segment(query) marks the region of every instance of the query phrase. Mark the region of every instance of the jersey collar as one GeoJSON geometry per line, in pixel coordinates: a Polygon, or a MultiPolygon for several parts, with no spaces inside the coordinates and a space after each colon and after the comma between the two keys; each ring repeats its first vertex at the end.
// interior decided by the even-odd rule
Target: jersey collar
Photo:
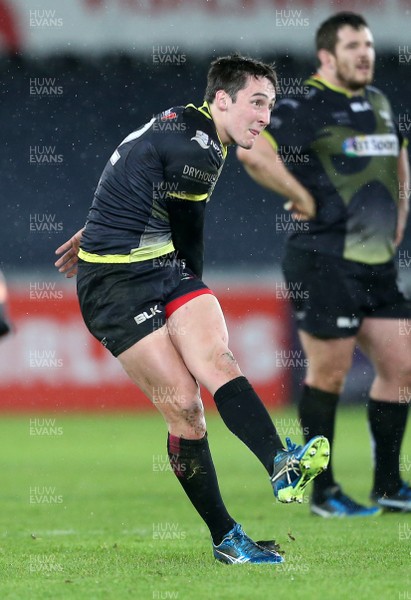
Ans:
{"type": "Polygon", "coordinates": [[[332,84],[324,78],[318,74],[314,74],[310,79],[311,80],[318,81],[324,86],[333,91],[344,95],[348,98],[353,98],[351,97],[357,96],[364,95],[364,92],[360,93],[353,93],[341,87],[332,84]]]}
{"type": "Polygon", "coordinates": [[[186,108],[190,107],[196,109],[209,119],[212,120],[212,118],[208,102],[204,101],[204,103],[199,107],[196,106],[192,103],[186,104],[186,108]]]}

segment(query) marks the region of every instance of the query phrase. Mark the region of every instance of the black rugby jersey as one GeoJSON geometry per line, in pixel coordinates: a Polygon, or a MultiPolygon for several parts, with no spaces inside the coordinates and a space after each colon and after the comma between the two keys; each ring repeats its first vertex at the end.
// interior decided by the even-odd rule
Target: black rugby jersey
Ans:
{"type": "Polygon", "coordinates": [[[98,183],[82,237],[79,256],[83,261],[101,263],[123,263],[141,261],[164,255],[174,250],[173,239],[167,205],[169,199],[179,199],[183,202],[204,202],[209,200],[222,168],[227,151],[220,140],[206,102],[198,109],[193,104],[171,108],[154,117],[146,124],[126,137],[114,152],[105,167],[98,183]]]}
{"type": "Polygon", "coordinates": [[[351,260],[369,264],[384,263],[391,259],[395,251],[394,244],[399,193],[398,174],[398,156],[403,139],[394,121],[390,104],[384,95],[374,87],[367,86],[363,95],[351,96],[341,88],[334,87],[317,75],[305,81],[307,95],[297,98],[288,98],[280,100],[272,114],[271,122],[267,130],[263,133],[279,152],[286,166],[302,185],[308,189],[316,200],[317,213],[315,218],[303,224],[295,222],[289,237],[289,244],[306,250],[335,255],[351,260]]]}

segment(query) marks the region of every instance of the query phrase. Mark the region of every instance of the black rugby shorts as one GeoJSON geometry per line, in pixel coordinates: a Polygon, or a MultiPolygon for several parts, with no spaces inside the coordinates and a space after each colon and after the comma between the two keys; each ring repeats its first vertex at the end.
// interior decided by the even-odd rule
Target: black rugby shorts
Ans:
{"type": "Polygon", "coordinates": [[[383,318],[406,319],[411,317],[411,304],[397,287],[397,272],[393,261],[382,264],[370,265],[347,260],[329,255],[311,252],[288,246],[282,267],[285,279],[284,296],[289,298],[292,304],[298,328],[305,331],[318,338],[344,338],[356,335],[364,318],[383,318]]]}
{"type": "Polygon", "coordinates": [[[178,308],[196,296],[213,293],[202,280],[195,276],[192,271],[185,266],[184,262],[171,255],[167,255],[151,260],[124,264],[90,263],[79,261],[77,279],[77,291],[81,310],[85,323],[89,330],[113,355],[117,356],[143,338],[164,326],[168,317],[178,308]]]}

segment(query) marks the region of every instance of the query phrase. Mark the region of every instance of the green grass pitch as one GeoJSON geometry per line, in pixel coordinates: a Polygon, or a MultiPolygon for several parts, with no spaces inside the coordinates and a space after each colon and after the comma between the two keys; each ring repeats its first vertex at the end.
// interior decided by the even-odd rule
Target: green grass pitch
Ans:
{"type": "MultiPolygon", "coordinates": [[[[308,505],[281,505],[275,501],[265,472],[253,455],[229,432],[215,413],[208,415],[209,438],[224,498],[230,512],[254,539],[276,539],[285,553],[286,562],[282,566],[223,565],[213,560],[208,532],[190,504],[168,466],[166,451],[166,431],[161,416],[156,413],[123,415],[55,415],[46,417],[33,415],[3,416],[0,422],[1,465],[0,598],[14,600],[77,599],[81,600],[168,599],[318,599],[411,600],[411,514],[386,514],[372,519],[326,520],[309,515],[308,505]]],[[[337,474],[347,493],[366,503],[371,483],[370,447],[364,407],[339,411],[336,448],[334,459],[337,474]]],[[[281,435],[299,440],[295,410],[273,414],[281,435]]],[[[411,468],[411,438],[409,430],[402,453],[403,478],[409,479],[411,468]]]]}

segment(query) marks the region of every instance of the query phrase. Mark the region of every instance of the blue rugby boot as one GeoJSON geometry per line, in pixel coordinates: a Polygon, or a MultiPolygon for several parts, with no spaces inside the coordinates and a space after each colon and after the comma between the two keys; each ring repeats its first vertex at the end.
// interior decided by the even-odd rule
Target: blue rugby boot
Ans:
{"type": "Polygon", "coordinates": [[[339,485],[335,485],[323,491],[320,499],[313,499],[311,505],[311,512],[316,515],[326,518],[339,517],[370,517],[378,515],[382,512],[380,508],[375,506],[371,507],[367,507],[356,502],[350,497],[343,493],[339,485]]]}
{"type": "Polygon", "coordinates": [[[411,512],[411,488],[409,484],[405,482],[401,482],[400,487],[396,493],[388,493],[380,494],[375,491],[372,492],[371,499],[380,507],[385,511],[396,512],[411,512]]]}
{"type": "Polygon", "coordinates": [[[244,532],[240,524],[237,523],[231,531],[223,538],[222,542],[218,545],[213,544],[213,553],[215,558],[221,562],[228,564],[241,564],[245,563],[262,564],[278,564],[284,562],[283,558],[274,548],[278,547],[273,543],[270,550],[270,542],[260,542],[268,547],[260,545],[249,538],[244,532]]]}
{"type": "Polygon", "coordinates": [[[303,495],[306,487],[313,479],[327,468],[330,456],[330,449],[328,440],[323,436],[315,436],[304,446],[293,444],[289,438],[286,438],[287,448],[278,452],[274,458],[274,462],[273,473],[270,479],[273,488],[274,494],[279,501],[287,503],[294,501],[302,503],[303,495]]]}

